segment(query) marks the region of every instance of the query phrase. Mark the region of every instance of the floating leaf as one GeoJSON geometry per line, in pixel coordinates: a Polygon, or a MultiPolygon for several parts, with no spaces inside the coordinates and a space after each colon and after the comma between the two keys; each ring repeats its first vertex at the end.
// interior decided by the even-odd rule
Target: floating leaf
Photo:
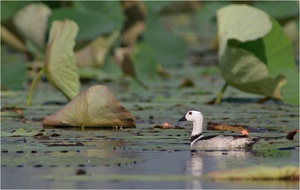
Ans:
{"type": "Polygon", "coordinates": [[[37,3],[35,4],[30,4],[26,6],[19,11],[14,18],[14,23],[16,26],[26,38],[33,42],[39,49],[43,50],[45,47],[46,40],[44,39],[46,38],[47,24],[48,18],[51,14],[51,9],[45,5],[41,3],[37,3]]]}
{"type": "Polygon", "coordinates": [[[45,135],[45,132],[41,131],[43,132],[36,130],[30,131],[28,132],[21,128],[18,129],[18,130],[11,132],[13,133],[5,132],[1,132],[1,136],[4,137],[27,137],[36,136],[45,135]]]}
{"type": "Polygon", "coordinates": [[[67,104],[55,113],[43,119],[43,126],[63,126],[86,127],[111,127],[115,126],[130,127],[135,127],[134,120],[132,116],[128,110],[122,106],[120,102],[117,100],[108,87],[101,85],[95,85],[83,91],[79,94],[67,104]]]}
{"type": "Polygon", "coordinates": [[[80,86],[78,70],[76,66],[74,53],[73,49],[75,42],[74,40],[78,30],[77,24],[73,21],[67,20],[62,21],[54,21],[51,27],[50,33],[50,37],[48,46],[46,54],[45,67],[45,72],[48,80],[59,90],[70,100],[77,95],[80,89],[80,86]]]}
{"type": "Polygon", "coordinates": [[[290,166],[286,166],[281,168],[273,167],[261,166],[258,166],[254,167],[250,167],[246,168],[234,169],[229,170],[212,172],[207,175],[209,176],[216,180],[225,180],[223,179],[232,180],[257,180],[276,179],[295,180],[299,180],[299,169],[298,167],[290,166]]]}

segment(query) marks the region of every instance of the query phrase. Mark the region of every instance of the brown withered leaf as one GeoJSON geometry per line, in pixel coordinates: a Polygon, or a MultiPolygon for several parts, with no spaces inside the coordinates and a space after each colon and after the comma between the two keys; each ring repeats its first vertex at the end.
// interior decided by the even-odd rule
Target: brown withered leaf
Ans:
{"type": "Polygon", "coordinates": [[[230,131],[240,131],[240,132],[244,130],[248,131],[249,130],[246,126],[238,125],[234,125],[234,126],[226,124],[222,124],[208,121],[207,124],[207,129],[210,130],[215,130],[230,131]]]}
{"type": "Polygon", "coordinates": [[[123,30],[122,31],[121,42],[122,46],[133,46],[140,35],[144,32],[146,25],[146,6],[145,8],[144,2],[138,1],[121,1],[121,3],[124,13],[125,14],[127,19],[126,19],[123,30]]]}
{"type": "Polygon", "coordinates": [[[292,130],[287,134],[286,139],[291,140],[293,140],[295,135],[297,134],[297,129],[293,129],[295,130],[292,130]]]}
{"type": "Polygon", "coordinates": [[[67,104],[55,113],[43,119],[43,126],[50,126],[83,127],[113,127],[117,126],[128,127],[135,127],[134,119],[129,111],[121,105],[121,104],[113,94],[107,86],[101,85],[95,85],[81,92],[73,99],[67,104]]]}

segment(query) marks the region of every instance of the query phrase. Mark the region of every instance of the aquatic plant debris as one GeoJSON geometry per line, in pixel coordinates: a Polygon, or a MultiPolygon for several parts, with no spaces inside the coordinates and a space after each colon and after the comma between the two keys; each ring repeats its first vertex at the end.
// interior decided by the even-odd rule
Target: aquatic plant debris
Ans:
{"type": "Polygon", "coordinates": [[[224,179],[231,180],[264,180],[269,179],[269,180],[273,179],[273,180],[277,179],[286,180],[299,180],[299,168],[298,168],[294,166],[285,166],[280,168],[276,167],[258,166],[254,166],[256,167],[249,167],[236,169],[232,169],[221,171],[217,171],[209,173],[208,176],[209,176],[216,180],[226,180],[224,179]]]}
{"type": "Polygon", "coordinates": [[[84,128],[85,127],[135,127],[134,119],[130,112],[124,107],[122,105],[113,94],[107,86],[101,85],[94,85],[80,93],[73,99],[63,107],[59,110],[53,114],[44,118],[43,122],[43,126],[51,126],[80,127],[84,128]]]}

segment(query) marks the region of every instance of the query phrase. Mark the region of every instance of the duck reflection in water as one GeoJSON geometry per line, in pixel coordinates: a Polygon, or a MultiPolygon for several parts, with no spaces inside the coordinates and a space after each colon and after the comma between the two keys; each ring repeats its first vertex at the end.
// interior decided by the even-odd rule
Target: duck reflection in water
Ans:
{"type": "MultiPolygon", "coordinates": [[[[199,180],[189,181],[187,182],[186,187],[188,189],[205,189],[211,187],[205,187],[203,182],[200,177],[212,171],[227,169],[234,168],[244,167],[247,163],[248,159],[253,156],[253,153],[248,151],[238,150],[213,151],[203,150],[191,150],[191,158],[187,161],[186,166],[186,174],[193,176],[199,176],[199,180]]],[[[209,182],[204,184],[209,185],[209,182]]]]}

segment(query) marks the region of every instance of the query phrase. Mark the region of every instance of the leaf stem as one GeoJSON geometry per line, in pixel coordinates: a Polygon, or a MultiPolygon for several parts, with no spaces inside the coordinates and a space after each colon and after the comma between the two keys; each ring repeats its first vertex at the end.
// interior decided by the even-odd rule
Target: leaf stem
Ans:
{"type": "Polygon", "coordinates": [[[226,82],[219,93],[215,101],[215,104],[220,104],[222,97],[224,93],[228,86],[228,83],[226,82]]]}
{"type": "Polygon", "coordinates": [[[82,132],[85,132],[85,125],[83,124],[82,123],[81,128],[82,132]]]}
{"type": "Polygon", "coordinates": [[[34,86],[35,88],[36,84],[41,77],[44,73],[44,66],[37,74],[34,78],[31,84],[28,94],[27,99],[27,103],[26,101],[27,106],[30,106],[33,92],[34,90],[34,86]]]}

